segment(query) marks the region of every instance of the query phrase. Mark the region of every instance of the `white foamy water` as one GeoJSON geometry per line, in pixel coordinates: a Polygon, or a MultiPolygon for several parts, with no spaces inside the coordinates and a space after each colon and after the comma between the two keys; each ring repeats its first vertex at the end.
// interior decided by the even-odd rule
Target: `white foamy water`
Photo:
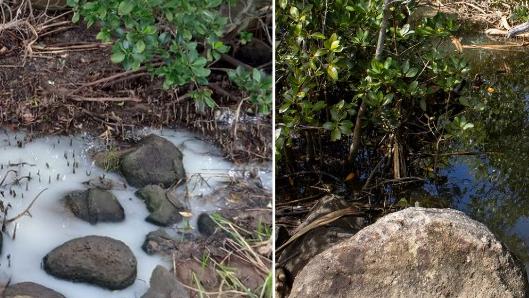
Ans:
{"type": "MultiPolygon", "coordinates": [[[[35,282],[55,290],[70,298],[118,297],[123,298],[139,297],[147,291],[151,273],[156,265],[161,264],[170,269],[171,263],[156,256],[150,256],[143,252],[141,246],[147,234],[159,228],[145,221],[148,212],[143,202],[133,194],[137,190],[129,185],[126,190],[111,190],[125,209],[126,221],[119,223],[100,223],[92,225],[77,218],[64,206],[63,197],[68,192],[87,188],[82,182],[103,175],[116,181],[126,181],[119,174],[107,173],[94,165],[93,161],[89,159],[89,150],[98,144],[88,136],[64,137],[47,137],[34,140],[20,148],[16,146],[15,133],[0,133],[0,164],[4,166],[0,173],[0,179],[4,177],[8,170],[17,170],[18,177],[31,176],[30,180],[22,179],[19,184],[13,184],[14,173],[10,173],[0,190],[4,193],[3,201],[12,205],[7,218],[11,218],[23,211],[41,190],[48,188],[41,195],[30,210],[31,216],[24,216],[8,226],[4,238],[3,250],[0,259],[0,271],[3,281],[10,278],[12,284],[27,281],[35,282]],[[112,291],[83,283],[75,283],[55,278],[44,271],[41,265],[43,257],[54,248],[69,240],[88,235],[108,236],[122,241],[130,247],[138,261],[138,271],[136,283],[124,290],[112,291]],[[73,163],[80,164],[73,174],[73,163]],[[24,165],[8,166],[15,163],[28,163],[24,165]],[[16,227],[16,238],[11,240],[16,227]]],[[[152,131],[165,137],[179,147],[184,156],[183,162],[189,181],[187,191],[195,198],[190,206],[192,215],[191,223],[193,227],[200,212],[215,210],[221,202],[202,201],[199,198],[210,193],[224,181],[241,172],[233,164],[224,160],[216,148],[186,132],[165,129],[161,131],[152,131]]],[[[271,173],[267,169],[259,171],[265,188],[271,189],[271,173]]],[[[24,137],[19,133],[16,138],[20,140],[24,137]]]]}

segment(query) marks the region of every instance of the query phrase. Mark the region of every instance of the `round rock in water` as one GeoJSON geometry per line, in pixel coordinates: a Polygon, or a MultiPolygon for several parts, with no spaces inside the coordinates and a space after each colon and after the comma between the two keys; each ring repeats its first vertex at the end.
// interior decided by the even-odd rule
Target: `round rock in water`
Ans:
{"type": "Polygon", "coordinates": [[[129,247],[122,242],[108,237],[96,236],[88,236],[68,241],[53,250],[44,257],[43,261],[44,265],[44,269],[47,273],[59,278],[76,282],[84,282],[96,285],[113,290],[123,289],[133,284],[136,278],[137,270],[137,262],[135,257],[129,247]]]}
{"type": "Polygon", "coordinates": [[[65,298],[65,296],[53,290],[36,283],[29,282],[16,283],[18,284],[9,285],[4,291],[2,297],[7,298],[65,298]]]}
{"type": "Polygon", "coordinates": [[[180,150],[174,144],[162,137],[152,134],[147,136],[134,148],[123,156],[121,162],[121,170],[128,183],[136,187],[142,187],[150,184],[161,185],[168,187],[185,178],[185,172],[182,161],[183,156],[180,150]]]}
{"type": "Polygon", "coordinates": [[[484,225],[471,219],[461,212],[449,209],[408,208],[383,217],[374,224],[363,229],[354,236],[326,250],[312,259],[300,272],[295,280],[290,297],[460,297],[526,297],[529,292],[527,278],[524,268],[484,225]]]}
{"type": "Polygon", "coordinates": [[[85,191],[75,191],[67,194],[65,198],[67,207],[78,217],[92,224],[96,224],[98,222],[122,222],[125,218],[124,210],[123,208],[117,199],[111,192],[97,188],[92,188],[85,191]]]}

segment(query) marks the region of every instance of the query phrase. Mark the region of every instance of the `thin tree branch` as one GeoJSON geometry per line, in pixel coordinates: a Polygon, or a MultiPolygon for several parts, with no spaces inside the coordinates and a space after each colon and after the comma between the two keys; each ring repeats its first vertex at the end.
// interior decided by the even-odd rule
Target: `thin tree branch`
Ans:
{"type": "MultiPolygon", "coordinates": [[[[355,158],[359,148],[360,142],[361,130],[362,122],[364,115],[366,111],[366,105],[365,100],[362,100],[358,111],[353,132],[352,143],[350,147],[348,160],[350,164],[355,158]]],[[[393,1],[394,0],[385,0],[383,8],[383,18],[381,23],[381,27],[379,33],[375,55],[374,59],[378,61],[382,59],[382,53],[383,53],[386,36],[386,32],[389,25],[389,14],[390,16],[389,8],[393,1]]]]}

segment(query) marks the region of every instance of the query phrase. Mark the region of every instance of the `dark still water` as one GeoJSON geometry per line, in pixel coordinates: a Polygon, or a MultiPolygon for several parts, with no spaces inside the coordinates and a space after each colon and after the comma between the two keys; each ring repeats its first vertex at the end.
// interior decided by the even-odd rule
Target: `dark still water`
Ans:
{"type": "Polygon", "coordinates": [[[462,38],[463,45],[474,45],[473,49],[466,46],[463,54],[472,66],[472,77],[478,75],[473,91],[463,96],[462,100],[479,109],[465,114],[466,119],[475,126],[466,132],[462,140],[446,149],[446,155],[438,172],[443,179],[427,183],[424,189],[430,194],[437,198],[449,199],[451,206],[464,212],[487,225],[526,265],[529,270],[529,47],[507,47],[505,40],[490,40],[485,35],[462,38]]]}

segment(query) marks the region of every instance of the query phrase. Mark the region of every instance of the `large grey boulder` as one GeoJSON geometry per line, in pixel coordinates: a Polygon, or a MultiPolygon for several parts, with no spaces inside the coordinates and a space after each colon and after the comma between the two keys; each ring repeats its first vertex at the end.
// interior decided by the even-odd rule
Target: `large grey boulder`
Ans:
{"type": "Polygon", "coordinates": [[[92,188],[84,191],[75,191],[70,193],[65,196],[66,205],[77,217],[86,221],[92,224],[96,224],[98,222],[122,222],[125,218],[124,210],[123,208],[117,199],[111,192],[97,188],[92,188]]]}
{"type": "Polygon", "coordinates": [[[150,289],[140,298],[185,298],[190,297],[188,292],[174,276],[174,275],[165,268],[159,265],[153,270],[150,280],[150,289]]]}
{"type": "Polygon", "coordinates": [[[85,236],[87,237],[77,238],[64,243],[47,254],[43,259],[44,269],[47,273],[62,279],[78,282],[84,282],[96,285],[113,290],[123,289],[133,284],[136,278],[137,270],[137,262],[135,257],[129,247],[122,242],[108,237],[96,236],[85,236]]]}
{"type": "Polygon", "coordinates": [[[185,210],[184,206],[180,202],[169,197],[164,189],[157,185],[149,185],[142,188],[136,192],[136,195],[144,201],[150,213],[146,220],[147,221],[160,226],[169,226],[177,223],[181,221],[183,217],[179,212],[185,210]]]}
{"type": "Polygon", "coordinates": [[[65,296],[53,290],[36,283],[30,282],[23,282],[21,283],[13,284],[8,286],[4,291],[2,297],[7,298],[65,298],[65,296]]]}
{"type": "Polygon", "coordinates": [[[185,179],[185,172],[182,161],[183,156],[180,150],[174,144],[162,137],[152,134],[143,138],[138,145],[124,155],[121,160],[121,170],[128,183],[136,187],[142,187],[150,184],[161,185],[168,187],[176,183],[181,180],[185,179]]]}
{"type": "Polygon", "coordinates": [[[528,293],[528,284],[525,269],[484,225],[471,219],[461,212],[449,209],[408,208],[385,216],[372,225],[365,228],[352,237],[326,250],[312,259],[299,273],[295,280],[290,297],[526,297],[528,293]]]}

